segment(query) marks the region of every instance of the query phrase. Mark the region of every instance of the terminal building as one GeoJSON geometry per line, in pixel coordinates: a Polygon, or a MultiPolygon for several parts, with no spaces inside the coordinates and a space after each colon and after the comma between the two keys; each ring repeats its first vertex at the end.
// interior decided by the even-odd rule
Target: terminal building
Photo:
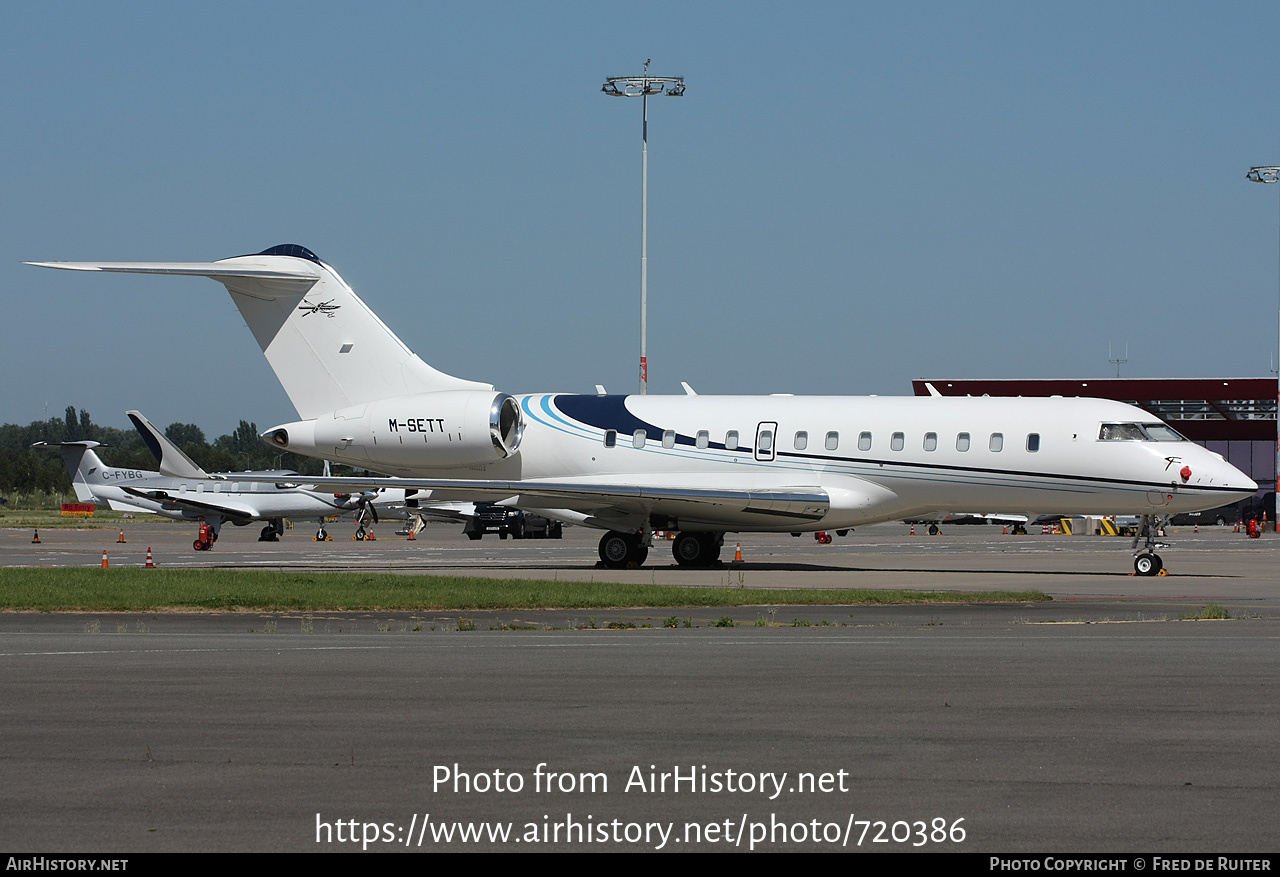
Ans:
{"type": "Polygon", "coordinates": [[[912,382],[915,396],[930,396],[930,385],[942,396],[1050,397],[1055,396],[1105,398],[1135,405],[1169,424],[1187,438],[1219,454],[1259,484],[1259,500],[1275,489],[1277,454],[1277,381],[1273,378],[1202,378],[1180,379],[1106,378],[1092,379],[921,379],[912,382]]]}

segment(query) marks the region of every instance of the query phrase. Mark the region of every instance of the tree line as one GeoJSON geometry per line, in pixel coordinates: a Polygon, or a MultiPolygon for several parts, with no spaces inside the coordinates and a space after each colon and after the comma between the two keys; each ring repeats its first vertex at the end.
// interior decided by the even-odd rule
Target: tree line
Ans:
{"type": "MultiPolygon", "coordinates": [[[[114,467],[154,470],[158,468],[158,462],[137,432],[93,424],[89,412],[68,405],[64,417],[34,422],[26,426],[7,424],[0,426],[0,492],[70,492],[70,477],[57,450],[32,448],[38,442],[95,441],[105,445],[96,451],[107,465],[114,467]]],[[[209,443],[200,427],[194,424],[172,423],[164,430],[165,436],[208,472],[284,469],[310,475],[319,475],[324,467],[321,461],[286,452],[275,452],[259,439],[256,423],[241,420],[235,429],[209,443]]]]}

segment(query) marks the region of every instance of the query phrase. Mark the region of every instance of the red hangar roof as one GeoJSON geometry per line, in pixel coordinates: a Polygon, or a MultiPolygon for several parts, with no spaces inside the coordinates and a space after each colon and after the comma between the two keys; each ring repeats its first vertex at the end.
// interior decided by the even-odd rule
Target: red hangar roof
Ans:
{"type": "Polygon", "coordinates": [[[1197,441],[1276,441],[1277,380],[1273,378],[1196,378],[1178,379],[1100,378],[1096,379],[917,379],[912,382],[915,396],[929,396],[929,384],[944,396],[1056,396],[1101,398],[1126,402],[1140,407],[1172,425],[1188,438],[1197,441]]]}

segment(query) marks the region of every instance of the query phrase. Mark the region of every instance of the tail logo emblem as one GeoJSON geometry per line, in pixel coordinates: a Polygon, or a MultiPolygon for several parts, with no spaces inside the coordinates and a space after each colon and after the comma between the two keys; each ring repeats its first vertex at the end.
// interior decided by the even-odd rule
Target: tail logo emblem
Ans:
{"type": "Polygon", "coordinates": [[[308,302],[304,299],[298,310],[304,311],[303,317],[312,314],[322,314],[332,319],[340,306],[333,304],[331,300],[315,304],[308,302]]]}

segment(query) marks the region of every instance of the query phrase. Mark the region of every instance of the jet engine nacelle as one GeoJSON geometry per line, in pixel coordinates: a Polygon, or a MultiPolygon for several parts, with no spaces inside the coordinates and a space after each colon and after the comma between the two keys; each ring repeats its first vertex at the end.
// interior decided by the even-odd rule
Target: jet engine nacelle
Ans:
{"type": "Polygon", "coordinates": [[[263,433],[263,439],[273,446],[300,454],[372,468],[398,469],[449,468],[481,465],[512,457],[518,450],[524,428],[518,401],[510,395],[488,391],[445,391],[389,398],[338,410],[311,420],[281,425],[263,433]]]}

